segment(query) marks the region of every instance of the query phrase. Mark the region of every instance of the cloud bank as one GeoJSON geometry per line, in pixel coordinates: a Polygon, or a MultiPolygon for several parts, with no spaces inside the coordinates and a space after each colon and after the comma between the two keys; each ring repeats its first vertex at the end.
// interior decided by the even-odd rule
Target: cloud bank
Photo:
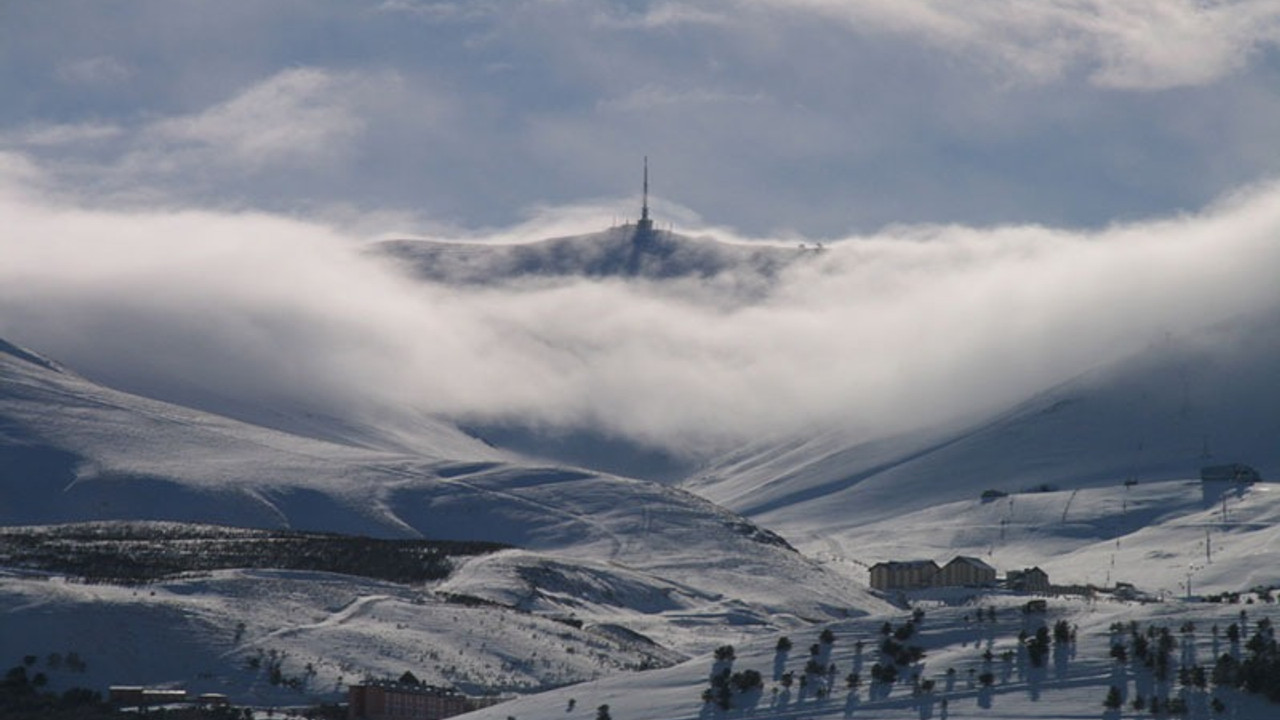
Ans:
{"type": "Polygon", "coordinates": [[[41,169],[17,156],[4,155],[0,175],[0,337],[40,350],[86,373],[138,390],[196,386],[210,396],[311,408],[341,416],[371,418],[412,409],[459,421],[510,422],[565,429],[588,427],[674,452],[698,455],[762,437],[837,425],[868,436],[911,428],[1002,405],[1161,338],[1280,304],[1280,184],[1259,185],[1199,212],[1085,232],[1034,226],[906,225],[833,243],[816,261],[793,265],[765,297],[749,304],[709,301],[706,288],[647,282],[578,279],[496,288],[460,288],[419,282],[365,252],[364,240],[328,225],[264,213],[173,209],[101,210],[41,190],[41,169]]]}

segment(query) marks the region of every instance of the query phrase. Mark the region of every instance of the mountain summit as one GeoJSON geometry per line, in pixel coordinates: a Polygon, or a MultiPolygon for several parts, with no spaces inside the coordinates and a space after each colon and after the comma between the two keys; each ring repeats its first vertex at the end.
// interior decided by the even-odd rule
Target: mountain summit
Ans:
{"type": "Polygon", "coordinates": [[[377,243],[375,251],[407,262],[417,276],[426,280],[456,284],[481,285],[506,282],[518,278],[622,277],[655,280],[714,279],[732,275],[741,279],[771,280],[784,268],[811,253],[777,245],[727,243],[704,237],[694,237],[656,228],[648,206],[648,170],[646,158],[643,199],[639,219],[599,232],[519,244],[504,244],[418,240],[396,240],[377,243]]]}
{"type": "Polygon", "coordinates": [[[806,254],[793,248],[731,244],[704,237],[693,237],[654,228],[643,219],[638,223],[630,223],[595,233],[549,239],[525,244],[500,244],[401,240],[386,241],[375,245],[376,252],[407,262],[416,276],[426,280],[456,284],[481,285],[501,283],[520,278],[623,277],[655,280],[708,279],[739,274],[770,281],[782,270],[806,254]]]}

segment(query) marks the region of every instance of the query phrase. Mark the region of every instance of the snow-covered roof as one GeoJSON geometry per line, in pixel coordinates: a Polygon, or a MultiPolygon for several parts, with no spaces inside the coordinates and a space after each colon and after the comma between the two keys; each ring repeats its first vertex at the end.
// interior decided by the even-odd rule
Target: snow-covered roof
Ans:
{"type": "Polygon", "coordinates": [[[978,558],[970,556],[957,556],[946,565],[951,565],[961,563],[969,565],[978,569],[995,572],[995,568],[984,561],[978,558]]]}
{"type": "Polygon", "coordinates": [[[932,567],[936,569],[938,567],[936,562],[932,560],[909,560],[907,561],[885,561],[874,564],[872,568],[884,566],[893,569],[906,569],[916,567],[932,567]]]}

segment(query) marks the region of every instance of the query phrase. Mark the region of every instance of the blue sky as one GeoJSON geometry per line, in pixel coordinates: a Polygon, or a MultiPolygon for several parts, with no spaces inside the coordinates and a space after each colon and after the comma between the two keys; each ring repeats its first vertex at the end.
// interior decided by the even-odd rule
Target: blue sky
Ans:
{"type": "Polygon", "coordinates": [[[801,0],[625,2],[566,0],[327,2],[7,2],[0,11],[0,148],[37,164],[57,190],[104,203],[258,209],[303,216],[384,218],[386,231],[458,234],[510,226],[564,207],[590,207],[597,219],[633,211],[641,156],[652,156],[656,210],[678,224],[723,227],[745,236],[835,238],[901,223],[1040,224],[1081,228],[1200,209],[1218,197],[1280,173],[1280,3],[1174,0],[987,0],[959,3],[937,0],[801,0]]]}

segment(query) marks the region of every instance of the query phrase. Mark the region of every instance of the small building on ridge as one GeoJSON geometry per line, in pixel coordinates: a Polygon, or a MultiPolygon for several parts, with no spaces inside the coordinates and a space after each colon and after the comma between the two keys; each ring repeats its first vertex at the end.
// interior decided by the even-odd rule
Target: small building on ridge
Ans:
{"type": "Polygon", "coordinates": [[[1206,466],[1201,469],[1201,481],[1206,482],[1256,483],[1262,481],[1259,472],[1251,466],[1241,463],[1232,463],[1222,465],[1206,466]]]}

